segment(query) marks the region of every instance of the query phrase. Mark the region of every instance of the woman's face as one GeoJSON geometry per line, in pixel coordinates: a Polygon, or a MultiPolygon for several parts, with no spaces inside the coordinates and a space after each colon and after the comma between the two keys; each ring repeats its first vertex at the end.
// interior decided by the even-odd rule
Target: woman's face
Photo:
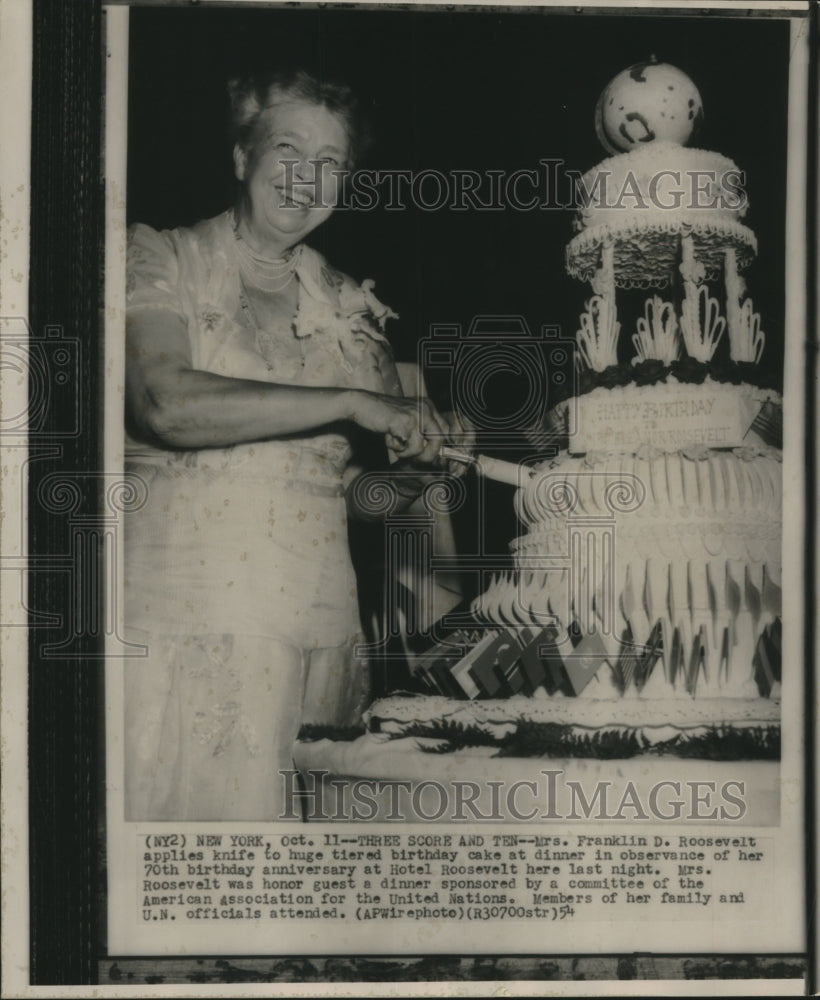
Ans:
{"type": "Polygon", "coordinates": [[[257,251],[273,250],[280,252],[297,243],[328,218],[337,203],[341,181],[338,172],[346,168],[350,151],[348,134],[343,120],[325,107],[299,98],[281,95],[263,112],[258,123],[256,140],[251,148],[245,150],[237,146],[234,151],[236,175],[245,188],[242,219],[257,251]]]}

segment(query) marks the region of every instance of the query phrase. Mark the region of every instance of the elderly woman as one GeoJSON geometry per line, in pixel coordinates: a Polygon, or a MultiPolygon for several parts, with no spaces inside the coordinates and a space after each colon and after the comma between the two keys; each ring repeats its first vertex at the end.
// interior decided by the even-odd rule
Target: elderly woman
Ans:
{"type": "Polygon", "coordinates": [[[282,813],[285,784],[277,772],[291,767],[291,747],[303,720],[345,725],[356,720],[366,697],[366,666],[353,655],[360,633],[355,581],[348,552],[346,499],[355,498],[352,442],[362,431],[381,436],[399,468],[431,466],[448,434],[448,423],[428,401],[403,397],[383,328],[391,314],[370,291],[332,268],[302,240],[329,217],[338,198],[341,173],[352,166],[361,140],[358,108],[349,90],[299,72],[231,84],[235,170],[240,192],[235,208],[190,228],[158,232],[140,224],[129,232],[126,395],[127,467],[147,482],[147,503],[129,516],[126,528],[126,622],[131,640],[143,644],[147,654],[126,669],[126,811],[129,819],[272,820],[282,813]]]}

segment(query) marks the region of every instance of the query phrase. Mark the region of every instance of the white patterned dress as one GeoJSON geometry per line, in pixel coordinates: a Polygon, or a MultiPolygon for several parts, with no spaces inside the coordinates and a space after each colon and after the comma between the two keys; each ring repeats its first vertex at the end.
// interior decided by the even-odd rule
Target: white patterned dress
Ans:
{"type": "MultiPolygon", "coordinates": [[[[126,470],[145,479],[146,505],[127,515],[125,545],[125,620],[130,640],[147,646],[147,656],[127,664],[125,682],[126,816],[134,820],[273,820],[282,812],[289,783],[277,773],[292,768],[291,747],[302,722],[355,723],[367,699],[367,665],[352,654],[360,634],[355,578],[349,556],[342,475],[351,457],[349,442],[337,432],[208,449],[170,452],[126,437],[126,470]]],[[[194,369],[238,378],[303,385],[351,386],[386,391],[379,364],[386,346],[380,329],[389,312],[363,287],[327,267],[322,256],[304,245],[297,249],[298,308],[295,323],[270,331],[255,330],[241,305],[232,212],[187,229],[158,232],[140,224],[129,232],[127,304],[130,316],[138,310],[169,309],[186,321],[194,369]]]]}

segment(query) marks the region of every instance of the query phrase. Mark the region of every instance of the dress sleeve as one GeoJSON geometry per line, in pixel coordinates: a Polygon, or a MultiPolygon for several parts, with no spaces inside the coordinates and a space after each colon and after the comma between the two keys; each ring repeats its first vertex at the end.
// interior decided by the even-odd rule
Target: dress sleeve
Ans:
{"type": "Polygon", "coordinates": [[[126,304],[129,312],[148,307],[166,309],[178,314],[184,321],[186,317],[179,291],[179,262],[171,233],[162,233],[142,224],[136,224],[128,229],[127,250],[126,304]]]}

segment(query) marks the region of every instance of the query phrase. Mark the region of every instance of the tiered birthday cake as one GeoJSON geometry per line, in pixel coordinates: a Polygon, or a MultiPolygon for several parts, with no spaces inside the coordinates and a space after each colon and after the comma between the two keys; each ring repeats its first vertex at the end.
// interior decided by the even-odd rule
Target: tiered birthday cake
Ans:
{"type": "Polygon", "coordinates": [[[653,61],[626,69],[604,89],[595,115],[598,134],[611,156],[583,177],[574,235],[566,250],[567,271],[593,287],[578,324],[575,391],[554,407],[544,425],[531,431],[533,443],[554,455],[523,474],[514,505],[526,532],[512,543],[514,570],[498,575],[472,606],[470,619],[417,660],[416,675],[429,696],[383,698],[372,706],[366,720],[371,733],[430,741],[438,752],[490,746],[501,756],[626,758],[649,754],[715,760],[775,760],[779,754],[781,463],[781,398],[762,360],[766,338],[740,273],[756,255],[756,237],[743,221],[748,205],[739,168],[720,154],[685,147],[703,113],[697,89],[680,70],[653,61]],[[618,288],[648,291],[639,316],[620,315],[618,288]]]}

